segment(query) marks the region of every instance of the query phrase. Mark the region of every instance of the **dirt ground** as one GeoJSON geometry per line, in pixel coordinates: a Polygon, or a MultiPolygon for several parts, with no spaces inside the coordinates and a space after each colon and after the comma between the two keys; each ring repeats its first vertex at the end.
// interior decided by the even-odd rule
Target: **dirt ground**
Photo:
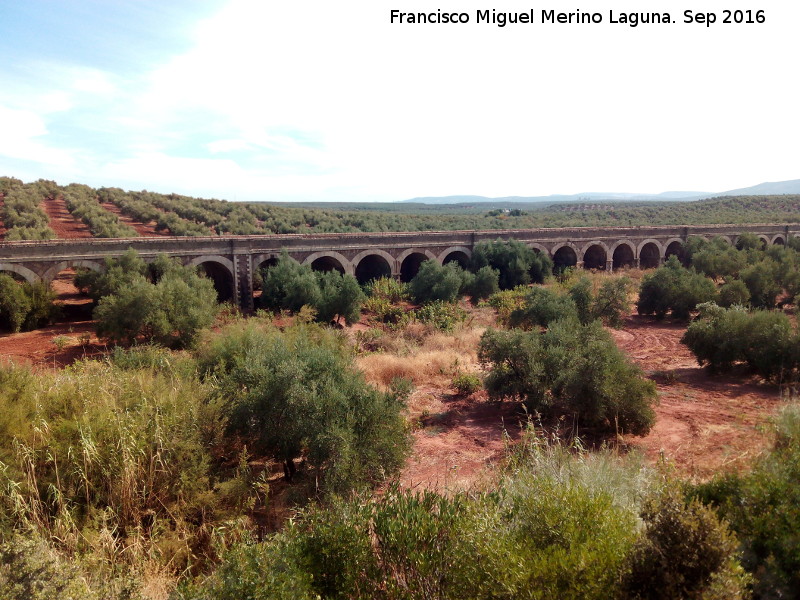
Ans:
{"type": "Polygon", "coordinates": [[[105,344],[98,339],[94,332],[95,323],[90,319],[91,307],[91,300],[80,294],[72,283],[74,272],[71,268],[60,273],[52,283],[52,288],[56,293],[61,315],[57,321],[50,326],[32,331],[13,334],[5,332],[0,335],[0,361],[12,361],[18,364],[29,364],[37,368],[51,369],[64,367],[79,359],[87,357],[98,357],[108,350],[105,344]]]}
{"type": "MultiPolygon", "coordinates": [[[[647,437],[622,436],[620,448],[642,452],[650,463],[667,458],[681,475],[696,479],[706,479],[722,469],[744,469],[770,443],[769,420],[783,403],[778,389],[743,373],[712,375],[698,366],[688,349],[679,342],[686,325],[630,314],[621,330],[610,330],[618,345],[657,383],[659,396],[656,424],[647,437]]],[[[467,488],[490,476],[494,465],[502,459],[508,443],[519,438],[524,418],[512,403],[489,402],[483,391],[464,397],[448,386],[451,376],[447,373],[419,382],[409,400],[409,418],[412,424],[414,448],[400,479],[404,485],[442,490],[467,488]]],[[[38,331],[0,335],[0,358],[29,363],[44,369],[59,368],[83,357],[100,356],[108,350],[94,335],[92,321],[75,316],[85,314],[87,299],[81,297],[71,284],[71,273],[63,272],[54,284],[66,315],[73,315],[73,321],[63,321],[38,331]],[[63,335],[61,350],[55,340],[63,335]]],[[[464,355],[459,367],[469,371],[479,369],[472,352],[464,355]]]]}
{"type": "MultiPolygon", "coordinates": [[[[618,346],[657,383],[659,399],[656,424],[646,437],[623,435],[619,447],[624,451],[642,452],[649,463],[667,460],[681,476],[704,481],[720,471],[745,469],[771,442],[769,420],[783,404],[779,389],[744,373],[713,375],[699,366],[687,347],[679,343],[687,324],[666,322],[633,314],[627,317],[623,329],[610,331],[618,346]]],[[[416,390],[410,400],[410,410],[419,427],[414,433],[414,451],[402,474],[404,485],[439,489],[466,488],[490,475],[492,466],[503,457],[507,443],[519,438],[524,418],[510,403],[488,403],[483,392],[468,398],[459,398],[452,389],[429,387],[416,390]]]]}
{"type": "Polygon", "coordinates": [[[48,216],[50,220],[49,225],[59,239],[87,238],[92,237],[90,229],[81,221],[70,214],[62,196],[44,198],[41,206],[48,216]]]}
{"type": "Polygon", "coordinates": [[[651,317],[632,315],[627,318],[623,329],[611,331],[619,347],[639,365],[657,383],[660,403],[656,408],[657,422],[645,438],[626,436],[626,441],[632,448],[641,450],[650,461],[657,461],[662,456],[672,462],[682,475],[696,479],[707,479],[720,470],[737,470],[745,468],[770,442],[769,420],[783,404],[779,388],[742,372],[715,376],[699,366],[691,353],[680,341],[686,327],[685,323],[660,322],[651,317]]]}
{"type": "Polygon", "coordinates": [[[170,231],[157,231],[155,228],[156,223],[151,221],[150,223],[144,224],[123,213],[120,208],[111,202],[100,203],[103,208],[117,216],[120,222],[133,228],[141,237],[157,237],[170,235],[170,231]]]}

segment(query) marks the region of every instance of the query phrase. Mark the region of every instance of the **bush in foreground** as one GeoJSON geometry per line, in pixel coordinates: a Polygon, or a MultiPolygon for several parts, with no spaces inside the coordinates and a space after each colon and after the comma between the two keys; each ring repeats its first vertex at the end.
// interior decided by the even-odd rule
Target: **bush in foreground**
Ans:
{"type": "Polygon", "coordinates": [[[364,381],[363,374],[355,369],[352,356],[343,338],[330,331],[314,325],[298,325],[283,332],[269,325],[248,324],[232,327],[211,339],[199,353],[200,371],[215,380],[225,398],[230,430],[240,436],[252,450],[284,462],[289,477],[293,476],[294,460],[303,457],[315,475],[320,491],[341,492],[379,481],[397,470],[402,463],[408,444],[404,423],[400,413],[404,403],[392,395],[379,392],[364,381]]]}
{"type": "Polygon", "coordinates": [[[643,512],[646,526],[643,532],[636,524],[642,497],[659,497],[651,477],[630,462],[622,462],[606,453],[591,454],[546,444],[528,432],[493,492],[458,492],[442,495],[429,491],[416,492],[393,487],[378,497],[359,497],[305,510],[285,531],[259,543],[235,546],[212,577],[185,585],[177,595],[182,599],[287,598],[378,598],[386,600],[514,598],[584,600],[678,597],[734,600],[745,597],[745,580],[738,566],[731,537],[710,510],[677,499],[669,504],[656,501],[643,512]],[[686,556],[658,555],[658,551],[682,551],[691,546],[686,556]],[[688,593],[684,596],[658,596],[661,589],[688,593]],[[661,525],[673,523],[680,525],[674,534],[661,525]],[[675,535],[684,545],[669,543],[668,536],[675,535]],[[651,584],[642,594],[638,583],[651,584]],[[662,570],[658,558],[666,560],[662,570]]]}
{"type": "Polygon", "coordinates": [[[571,415],[579,425],[591,427],[606,433],[613,433],[619,430],[637,435],[645,435],[653,425],[655,416],[652,406],[656,400],[655,385],[644,377],[639,368],[627,360],[609,335],[597,321],[583,327],[576,321],[561,320],[551,324],[546,331],[504,331],[488,330],[481,339],[478,358],[491,369],[484,383],[490,395],[494,399],[519,398],[528,409],[550,416],[571,415]]]}

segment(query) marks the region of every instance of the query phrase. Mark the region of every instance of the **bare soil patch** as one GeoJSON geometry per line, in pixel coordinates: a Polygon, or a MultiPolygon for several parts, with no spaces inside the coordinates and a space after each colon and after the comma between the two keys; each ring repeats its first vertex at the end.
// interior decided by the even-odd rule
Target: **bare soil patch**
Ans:
{"type": "Polygon", "coordinates": [[[156,222],[152,221],[146,224],[135,220],[131,217],[123,213],[120,208],[111,202],[100,203],[103,208],[117,216],[120,222],[135,229],[138,234],[143,237],[157,237],[170,235],[170,231],[156,231],[156,222]]]}
{"type": "Polygon", "coordinates": [[[60,369],[82,358],[97,358],[107,352],[107,348],[94,334],[94,321],[60,322],[37,330],[13,334],[5,333],[0,334],[0,360],[13,362],[19,364],[28,364],[36,368],[47,369],[60,369]],[[54,340],[62,335],[64,346],[60,350],[54,340]]]}
{"type": "Polygon", "coordinates": [[[693,355],[680,341],[686,327],[686,323],[674,323],[631,314],[627,319],[622,330],[611,330],[618,346],[657,383],[660,403],[656,408],[657,422],[647,437],[625,436],[626,444],[643,452],[649,461],[654,462],[663,458],[669,460],[682,475],[699,480],[707,479],[722,470],[745,470],[753,459],[766,449],[770,441],[769,420],[783,404],[779,389],[743,372],[720,375],[713,375],[698,365],[693,355]]]}
{"type": "Polygon", "coordinates": [[[468,397],[459,396],[450,390],[427,386],[415,391],[409,402],[414,428],[412,453],[401,474],[400,480],[403,487],[433,489],[443,492],[470,488],[491,475],[494,466],[505,457],[508,444],[518,440],[526,418],[513,403],[487,401],[484,391],[468,397]]]}
{"type": "Polygon", "coordinates": [[[64,239],[87,238],[92,238],[91,230],[81,221],[72,216],[68,211],[62,196],[56,197],[48,197],[42,200],[42,207],[50,219],[49,225],[53,230],[58,238],[64,239]]]}
{"type": "MultiPolygon", "coordinates": [[[[769,420],[783,404],[779,389],[745,373],[714,375],[698,366],[691,352],[679,342],[687,325],[630,314],[621,330],[610,330],[620,348],[657,383],[660,402],[655,426],[646,437],[621,436],[624,447],[641,451],[650,463],[667,459],[681,475],[701,481],[721,471],[747,469],[752,460],[768,447],[771,440],[769,420]]],[[[460,397],[450,384],[456,371],[475,372],[481,370],[474,352],[484,322],[454,335],[433,334],[414,345],[404,345],[397,332],[398,349],[363,355],[357,359],[368,380],[383,387],[395,376],[412,377],[415,389],[408,401],[408,417],[413,430],[413,451],[400,477],[403,486],[445,490],[470,488],[492,474],[493,467],[504,457],[508,443],[517,440],[526,419],[514,403],[489,402],[484,392],[460,397]]],[[[72,273],[65,271],[52,283],[64,308],[66,321],[32,332],[0,335],[0,358],[29,363],[45,369],[59,368],[83,357],[99,357],[109,350],[94,336],[94,322],[74,317],[88,302],[71,284],[72,273]],[[60,352],[52,340],[61,335],[69,339],[60,352]]],[[[351,336],[369,326],[365,321],[347,331],[351,336]]]]}

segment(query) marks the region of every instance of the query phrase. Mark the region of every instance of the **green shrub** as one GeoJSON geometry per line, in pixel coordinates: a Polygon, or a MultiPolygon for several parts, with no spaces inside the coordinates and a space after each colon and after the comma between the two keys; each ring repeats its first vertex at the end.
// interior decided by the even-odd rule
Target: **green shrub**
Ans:
{"type": "Polygon", "coordinates": [[[201,330],[211,325],[218,309],[216,301],[217,295],[211,280],[197,275],[190,269],[167,272],[156,285],[142,278],[133,281],[130,285],[102,298],[93,313],[96,320],[98,336],[117,342],[133,343],[141,336],[149,342],[170,346],[188,346],[194,342],[201,330]]]}
{"type": "Polygon", "coordinates": [[[341,274],[336,270],[324,273],[316,273],[320,292],[317,301],[313,306],[317,309],[317,319],[322,322],[338,321],[342,317],[349,326],[359,320],[361,307],[365,299],[364,293],[353,275],[341,274]]]}
{"type": "Polygon", "coordinates": [[[23,285],[14,280],[11,276],[5,273],[0,273],[0,317],[8,326],[12,332],[19,332],[24,324],[31,309],[30,300],[23,287],[23,285]]]}
{"type": "Polygon", "coordinates": [[[800,597],[800,489],[797,483],[800,478],[800,410],[795,402],[785,408],[775,422],[775,443],[770,452],[760,457],[748,474],[724,474],[691,489],[690,494],[716,507],[740,539],[742,546],[742,564],[755,577],[754,594],[757,599],[784,598],[795,600],[800,597]]]}
{"type": "Polygon", "coordinates": [[[476,304],[480,301],[488,298],[499,291],[499,272],[488,266],[484,266],[479,269],[466,287],[466,292],[470,295],[472,303],[476,304]]]}
{"type": "Polygon", "coordinates": [[[525,302],[525,299],[529,292],[528,286],[520,286],[513,289],[500,291],[490,296],[486,303],[493,308],[497,313],[498,322],[503,325],[507,325],[511,315],[514,311],[523,307],[525,302]]]}
{"type": "Polygon", "coordinates": [[[283,251],[276,264],[262,272],[263,283],[262,287],[261,306],[272,309],[286,309],[296,312],[304,305],[317,306],[320,298],[320,291],[318,281],[310,266],[301,264],[289,257],[287,252],[283,251]]]}
{"type": "Polygon", "coordinates": [[[728,281],[719,288],[719,305],[728,308],[736,305],[741,306],[746,306],[750,300],[750,293],[745,283],[740,280],[735,279],[728,281]]]}
{"type": "Polygon", "coordinates": [[[699,318],[690,324],[681,341],[688,346],[701,365],[708,365],[714,370],[729,370],[734,363],[744,362],[766,379],[775,379],[789,382],[798,366],[796,349],[798,338],[787,316],[782,313],[760,310],[749,312],[740,307],[726,309],[710,303],[701,305],[699,318]]]}
{"type": "Polygon", "coordinates": [[[435,260],[426,260],[421,264],[418,272],[409,284],[411,295],[416,303],[443,302],[453,302],[458,299],[463,290],[472,283],[470,274],[466,272],[456,263],[449,263],[443,266],[435,260]]]}
{"type": "Polygon", "coordinates": [[[512,239],[506,240],[499,239],[492,242],[485,241],[475,244],[472,255],[472,270],[477,271],[486,265],[499,272],[499,287],[503,290],[511,289],[519,285],[526,285],[531,282],[540,283],[552,272],[552,261],[545,253],[537,253],[520,241],[512,239]]]}
{"type": "Polygon", "coordinates": [[[778,264],[771,259],[765,259],[753,265],[742,271],[741,278],[745,284],[749,292],[750,302],[754,307],[763,308],[771,308],[775,306],[778,295],[782,292],[782,287],[778,275],[778,264]]]}
{"type": "Polygon", "coordinates": [[[466,311],[456,304],[442,301],[432,301],[421,306],[413,312],[413,317],[420,322],[431,326],[441,331],[447,332],[452,331],[455,326],[466,319],[467,315],[466,311]]]}
{"type": "Polygon", "coordinates": [[[721,277],[736,277],[747,265],[747,254],[738,250],[722,238],[714,238],[703,246],[700,250],[692,253],[690,263],[697,271],[715,279],[721,277]]]}
{"type": "Polygon", "coordinates": [[[625,597],[648,599],[689,598],[732,600],[748,598],[748,578],[735,558],[738,544],[725,523],[721,522],[713,510],[694,500],[688,502],[674,489],[668,489],[657,497],[649,500],[642,512],[645,528],[644,536],[638,541],[628,560],[630,568],[624,579],[625,597]]]}
{"type": "Polygon", "coordinates": [[[605,324],[612,327],[619,328],[630,309],[629,293],[633,284],[632,280],[627,277],[607,279],[601,285],[596,295],[592,301],[591,314],[593,318],[599,319],[605,324]]]}
{"type": "Polygon", "coordinates": [[[55,294],[46,282],[38,282],[31,284],[27,282],[17,282],[10,276],[4,273],[0,273],[0,320],[4,321],[12,332],[18,332],[23,329],[30,330],[51,323],[58,314],[58,307],[54,304],[55,294]]]}
{"type": "Polygon", "coordinates": [[[452,386],[460,395],[470,395],[480,390],[483,386],[481,378],[477,375],[473,373],[460,373],[452,379],[452,386]]]}
{"type": "Polygon", "coordinates": [[[530,290],[525,298],[523,306],[511,312],[508,321],[509,326],[528,330],[538,327],[546,327],[559,319],[578,319],[578,312],[573,298],[544,287],[534,286],[530,290]]]}
{"type": "Polygon", "coordinates": [[[91,588],[85,575],[77,564],[60,556],[44,541],[20,535],[13,535],[10,540],[0,544],[0,597],[6,600],[49,600],[56,598],[67,600],[91,600],[109,597],[91,588]]]}
{"type": "Polygon", "coordinates": [[[371,296],[366,299],[363,306],[364,309],[374,314],[377,321],[382,323],[391,324],[399,324],[403,322],[406,314],[405,310],[400,306],[394,305],[386,298],[379,296],[371,296]]]}
{"type": "Polygon", "coordinates": [[[401,412],[403,405],[395,396],[381,393],[367,385],[361,373],[355,369],[352,356],[343,337],[315,325],[297,325],[282,332],[270,325],[257,326],[250,323],[231,327],[212,339],[199,352],[200,370],[207,376],[213,375],[226,401],[231,433],[240,436],[253,451],[283,461],[291,477],[294,459],[304,457],[323,490],[330,493],[342,492],[378,481],[397,470],[402,463],[407,447],[407,439],[401,412]]]}
{"type": "Polygon", "coordinates": [[[580,424],[610,433],[620,430],[637,435],[645,435],[654,424],[655,416],[652,406],[656,400],[655,385],[644,378],[640,370],[626,359],[607,332],[596,322],[582,327],[577,321],[563,320],[551,324],[546,332],[504,331],[489,330],[483,335],[479,347],[479,359],[491,369],[484,383],[491,397],[497,399],[510,397],[522,400],[530,411],[536,411],[550,416],[573,415],[580,424]]]}
{"type": "Polygon", "coordinates": [[[385,299],[388,303],[396,303],[410,300],[411,297],[408,284],[399,281],[391,277],[381,277],[383,278],[373,279],[365,286],[367,294],[371,299],[376,297],[385,299]]]}
{"type": "Polygon", "coordinates": [[[675,256],[671,256],[665,264],[643,278],[640,288],[637,310],[639,314],[653,314],[662,319],[670,311],[675,318],[686,319],[698,304],[714,300],[716,296],[716,289],[713,282],[702,275],[683,268],[675,256]]]}

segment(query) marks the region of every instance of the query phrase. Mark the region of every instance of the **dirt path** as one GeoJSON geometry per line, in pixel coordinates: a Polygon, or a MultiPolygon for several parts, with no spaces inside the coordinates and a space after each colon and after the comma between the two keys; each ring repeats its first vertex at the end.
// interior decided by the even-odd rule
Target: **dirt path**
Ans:
{"type": "Polygon", "coordinates": [[[42,203],[42,207],[50,219],[49,225],[59,239],[92,238],[91,230],[81,221],[72,216],[68,211],[62,196],[44,198],[42,203]]]}
{"type": "Polygon", "coordinates": [[[413,434],[413,451],[401,474],[401,484],[407,487],[418,487],[442,491],[454,489],[466,489],[473,486],[490,473],[493,466],[505,456],[507,441],[519,439],[521,414],[512,403],[487,402],[485,392],[480,392],[469,397],[459,397],[451,391],[432,387],[424,387],[415,391],[408,404],[413,407],[412,420],[416,429],[413,434]]]}
{"type": "Polygon", "coordinates": [[[150,223],[144,224],[123,213],[120,208],[111,202],[100,203],[103,208],[117,216],[120,222],[135,229],[138,234],[143,237],[157,237],[170,235],[170,231],[157,231],[155,228],[156,224],[153,220],[150,223]]]}
{"type": "Polygon", "coordinates": [[[779,389],[745,373],[737,373],[715,376],[699,366],[691,353],[680,341],[686,327],[685,323],[660,322],[652,318],[633,315],[627,318],[624,329],[611,331],[619,347],[638,364],[657,383],[660,403],[656,410],[658,420],[648,436],[641,438],[625,436],[631,447],[641,450],[652,463],[662,456],[674,463],[682,475],[705,480],[720,470],[745,468],[751,460],[767,447],[770,439],[768,423],[770,418],[782,405],[779,389]]]}

